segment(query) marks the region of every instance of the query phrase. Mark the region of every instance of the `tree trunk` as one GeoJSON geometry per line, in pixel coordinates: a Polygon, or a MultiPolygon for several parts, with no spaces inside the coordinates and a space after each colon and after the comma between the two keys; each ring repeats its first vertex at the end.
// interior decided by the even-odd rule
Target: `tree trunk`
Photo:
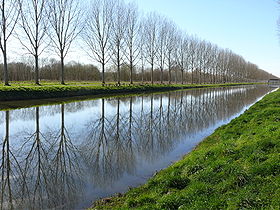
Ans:
{"type": "Polygon", "coordinates": [[[143,64],[141,69],[142,75],[141,79],[142,81],[142,85],[144,82],[144,67],[143,64]]]}
{"type": "MultiPolygon", "coordinates": [[[[5,50],[4,48],[3,56],[3,60],[4,64],[3,69],[4,67],[4,82],[6,86],[9,86],[9,79],[8,70],[7,59],[6,48],[5,50]]],[[[6,43],[3,44],[6,45],[6,43]]],[[[5,46],[3,47],[5,48],[5,46]]]]}
{"type": "Polygon", "coordinates": [[[65,85],[64,76],[64,58],[65,57],[61,56],[61,75],[60,73],[61,83],[63,85],[65,85]]]}
{"type": "Polygon", "coordinates": [[[194,81],[193,76],[194,71],[193,70],[193,66],[191,69],[191,83],[192,85],[194,81]]]}
{"type": "Polygon", "coordinates": [[[131,57],[130,66],[130,83],[132,86],[133,82],[133,66],[132,59],[131,57]]]}
{"type": "Polygon", "coordinates": [[[163,68],[161,66],[161,75],[160,76],[161,84],[163,84],[163,68]]]}
{"type": "Polygon", "coordinates": [[[105,86],[105,63],[102,63],[102,86],[105,86]]]}
{"type": "Polygon", "coordinates": [[[155,83],[154,82],[153,73],[153,66],[154,64],[152,62],[151,67],[151,84],[155,83]]]}
{"type": "Polygon", "coordinates": [[[39,57],[36,51],[35,58],[35,83],[36,85],[40,85],[39,80],[39,58],[37,57],[39,57]]]}
{"type": "Polygon", "coordinates": [[[168,73],[168,75],[169,79],[168,77],[169,81],[169,84],[171,84],[171,68],[169,64],[168,73]]]}
{"type": "Polygon", "coordinates": [[[117,57],[117,66],[118,78],[118,82],[117,80],[118,86],[122,85],[120,83],[120,76],[121,78],[120,71],[120,50],[118,46],[117,57]]]}
{"type": "Polygon", "coordinates": [[[119,62],[117,67],[118,77],[118,81],[117,82],[118,86],[122,85],[120,83],[120,66],[119,62]]]}
{"type": "Polygon", "coordinates": [[[181,73],[181,84],[184,84],[184,80],[183,75],[184,77],[184,72],[182,68],[181,73]]]}

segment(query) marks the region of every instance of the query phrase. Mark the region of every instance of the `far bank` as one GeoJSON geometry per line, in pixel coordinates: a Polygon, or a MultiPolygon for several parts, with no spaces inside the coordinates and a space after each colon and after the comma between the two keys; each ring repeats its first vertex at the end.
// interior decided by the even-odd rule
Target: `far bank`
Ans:
{"type": "Polygon", "coordinates": [[[119,86],[111,85],[107,86],[95,85],[59,85],[29,86],[4,86],[0,87],[0,102],[6,101],[25,100],[39,99],[62,98],[66,97],[87,96],[93,96],[98,95],[102,96],[115,94],[138,93],[155,91],[163,91],[184,89],[197,88],[223,87],[229,86],[248,85],[257,84],[255,83],[227,83],[225,84],[203,84],[195,85],[185,84],[187,85],[172,84],[168,85],[164,84],[157,84],[151,85],[152,84],[123,85],[119,86]]]}

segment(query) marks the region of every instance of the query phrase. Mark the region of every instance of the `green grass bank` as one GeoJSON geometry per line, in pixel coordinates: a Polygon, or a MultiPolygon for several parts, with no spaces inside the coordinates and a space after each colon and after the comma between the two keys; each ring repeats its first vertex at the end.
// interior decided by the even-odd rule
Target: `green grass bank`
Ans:
{"type": "Polygon", "coordinates": [[[134,85],[126,85],[116,86],[111,84],[104,87],[100,85],[88,84],[80,85],[76,84],[62,85],[53,85],[47,84],[39,86],[33,85],[24,85],[21,83],[10,86],[0,86],[0,101],[28,100],[35,99],[42,99],[55,98],[70,97],[83,96],[106,95],[130,93],[136,93],[154,91],[162,91],[182,89],[195,88],[217,87],[230,86],[243,85],[254,84],[252,83],[233,83],[225,84],[203,85],[181,85],[177,84],[171,85],[163,85],[157,84],[151,85],[147,84],[143,85],[138,84],[134,85]]]}
{"type": "Polygon", "coordinates": [[[159,172],[145,184],[137,188],[131,189],[127,193],[110,198],[103,199],[94,203],[93,209],[129,209],[133,208],[140,209],[280,209],[280,89],[266,96],[243,114],[226,125],[219,128],[210,136],[203,141],[191,152],[185,156],[179,161],[167,168],[159,172]]]}

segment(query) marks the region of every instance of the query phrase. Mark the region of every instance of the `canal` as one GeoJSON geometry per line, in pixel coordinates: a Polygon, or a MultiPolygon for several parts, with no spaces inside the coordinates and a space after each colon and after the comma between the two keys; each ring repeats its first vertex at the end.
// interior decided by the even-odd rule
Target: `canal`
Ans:
{"type": "Polygon", "coordinates": [[[1,181],[0,192],[0,209],[82,209],[90,206],[94,200],[127,191],[130,187],[134,187],[144,183],[149,178],[158,171],[178,160],[185,154],[191,151],[196,145],[220,126],[228,122],[239,115],[263,96],[274,89],[264,85],[243,86],[220,88],[198,89],[138,95],[139,96],[118,97],[86,100],[69,103],[18,109],[7,111],[0,111],[0,177],[1,181]]]}

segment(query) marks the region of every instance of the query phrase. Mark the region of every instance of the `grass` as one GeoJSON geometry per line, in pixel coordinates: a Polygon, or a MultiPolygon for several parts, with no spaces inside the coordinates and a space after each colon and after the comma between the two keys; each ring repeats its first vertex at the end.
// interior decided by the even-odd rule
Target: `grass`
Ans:
{"type": "Polygon", "coordinates": [[[26,82],[22,82],[16,83],[11,83],[11,86],[0,86],[0,101],[30,100],[35,99],[61,98],[64,97],[88,96],[91,95],[110,95],[120,93],[134,93],[150,91],[161,91],[182,89],[193,88],[216,87],[229,86],[249,84],[254,84],[252,83],[240,83],[218,84],[189,85],[170,84],[172,85],[162,84],[153,84],[155,85],[147,84],[138,84],[132,85],[124,84],[120,86],[116,86],[112,84],[109,84],[103,87],[98,83],[79,83],[71,82],[66,85],[60,85],[54,82],[43,82],[40,86],[36,85],[26,82]]]}
{"type": "MultiPolygon", "coordinates": [[[[101,85],[101,82],[97,81],[67,81],[66,85],[101,85]]],[[[34,81],[11,81],[9,82],[10,86],[39,86],[35,84],[34,81]]],[[[60,81],[55,81],[44,80],[40,81],[40,86],[61,86],[60,81]]],[[[5,85],[4,84],[4,83],[0,83],[0,87],[5,85]]],[[[107,84],[111,84],[113,83],[109,83],[107,84]]]]}
{"type": "Polygon", "coordinates": [[[133,208],[140,209],[280,209],[280,89],[266,96],[243,114],[229,123],[217,129],[212,135],[208,137],[197,146],[195,150],[183,157],[183,159],[163,170],[153,177],[145,184],[137,188],[131,189],[127,193],[110,198],[103,199],[94,203],[93,209],[129,209],[133,208]]]}

